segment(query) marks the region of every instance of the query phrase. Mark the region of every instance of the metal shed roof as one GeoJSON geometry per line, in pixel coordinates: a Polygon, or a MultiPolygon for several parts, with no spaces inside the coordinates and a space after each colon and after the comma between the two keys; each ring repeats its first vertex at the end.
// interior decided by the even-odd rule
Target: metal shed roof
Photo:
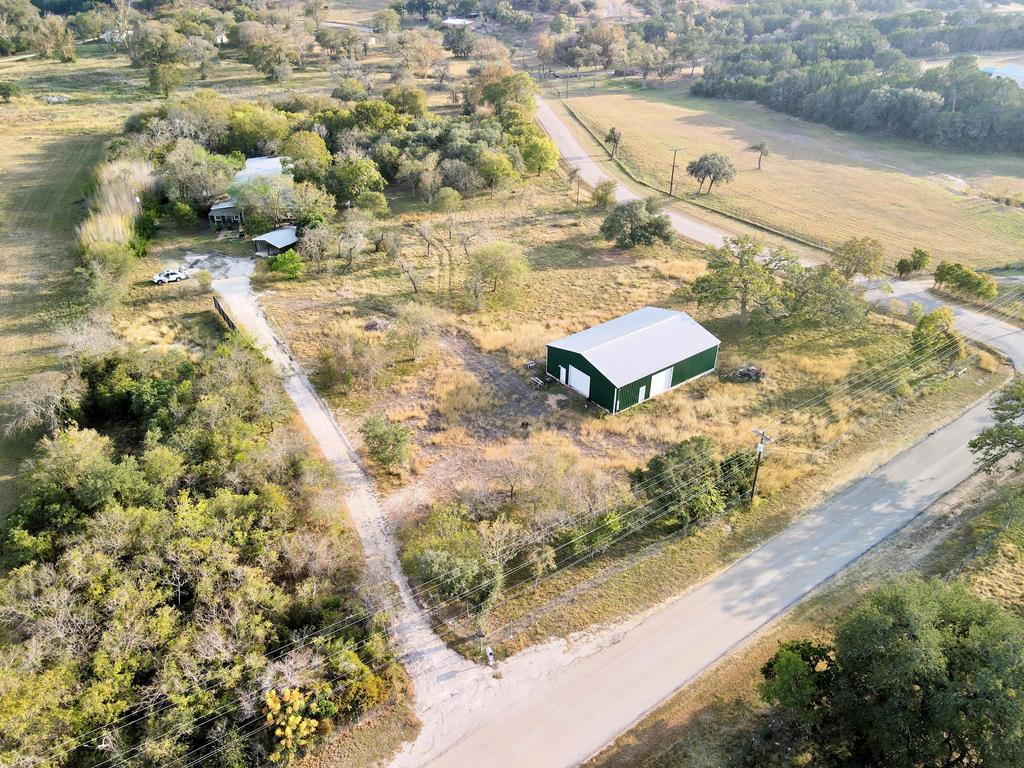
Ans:
{"type": "Polygon", "coordinates": [[[235,207],[236,203],[234,199],[230,198],[217,203],[211,206],[210,210],[213,211],[226,209],[235,207]]]}
{"type": "Polygon", "coordinates": [[[282,174],[283,170],[281,157],[255,157],[246,159],[244,167],[235,174],[234,179],[235,183],[242,183],[258,177],[277,176],[282,174]]]}
{"type": "Polygon", "coordinates": [[[648,306],[548,344],[548,346],[581,354],[615,386],[620,387],[667,368],[682,360],[719,345],[720,341],[686,313],[648,306]]]}
{"type": "Polygon", "coordinates": [[[288,226],[273,230],[262,235],[253,238],[254,242],[258,241],[265,242],[276,248],[282,249],[295,244],[298,240],[295,226],[288,226]]]}

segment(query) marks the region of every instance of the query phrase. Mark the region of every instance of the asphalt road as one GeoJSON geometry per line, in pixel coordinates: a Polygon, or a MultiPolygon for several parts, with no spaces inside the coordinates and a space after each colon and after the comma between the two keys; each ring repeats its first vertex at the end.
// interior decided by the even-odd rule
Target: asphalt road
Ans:
{"type": "MultiPolygon", "coordinates": [[[[465,737],[428,765],[438,768],[462,768],[485,765],[489,768],[565,768],[585,761],[707,668],[785,612],[792,605],[905,524],[973,473],[973,460],[966,443],[991,421],[986,400],[873,472],[850,485],[789,528],[726,569],[638,624],[615,643],[562,669],[507,706],[502,713],[465,737]]],[[[977,312],[956,307],[957,325],[964,333],[1005,353],[1019,367],[1024,361],[1024,333],[1013,326],[977,312]]],[[[538,118],[570,163],[577,166],[589,185],[608,178],[600,163],[587,154],[546,103],[538,101],[538,118]]],[[[702,243],[719,243],[726,232],[676,213],[672,220],[682,235],[702,243]]],[[[942,300],[926,291],[926,282],[899,282],[892,296],[933,307],[942,300]]],[[[636,194],[619,184],[619,200],[636,199],[636,194]]]]}

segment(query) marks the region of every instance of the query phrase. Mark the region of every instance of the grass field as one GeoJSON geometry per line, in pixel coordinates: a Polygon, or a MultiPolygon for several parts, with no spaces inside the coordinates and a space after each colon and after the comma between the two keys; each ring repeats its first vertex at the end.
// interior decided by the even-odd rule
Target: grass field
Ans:
{"type": "MultiPolygon", "coordinates": [[[[506,239],[521,245],[532,269],[518,301],[474,312],[437,294],[435,264],[412,233],[412,226],[428,222],[443,228],[443,218],[401,195],[391,200],[395,213],[384,225],[403,235],[405,256],[421,273],[419,300],[448,309],[448,330],[435,351],[415,364],[395,366],[374,387],[360,386],[346,395],[328,393],[329,402],[358,444],[358,427],[369,414],[381,411],[412,428],[417,457],[399,485],[389,478],[384,507],[399,526],[420,516],[426,503],[447,499],[468,478],[485,486],[496,464],[523,436],[522,421],[537,438],[569,442],[586,461],[613,473],[633,468],[669,444],[699,433],[711,437],[726,450],[750,446],[750,427],[810,430],[789,452],[775,452],[762,475],[762,490],[771,499],[751,513],[635,556],[638,549],[666,533],[654,526],[649,536],[555,576],[494,610],[484,625],[491,645],[507,653],[552,635],[563,635],[649,607],[724,565],[780,529],[827,491],[859,475],[919,438],[1004,379],[1006,371],[974,368],[963,378],[914,382],[922,394],[908,401],[892,398],[885,387],[848,414],[849,399],[841,392],[819,407],[781,414],[809,397],[877,365],[907,344],[908,327],[876,317],[863,327],[833,333],[814,328],[760,333],[739,327],[733,317],[703,313],[679,300],[679,288],[701,274],[705,266],[696,250],[684,243],[618,252],[598,235],[599,214],[574,208],[563,179],[551,174],[510,192],[476,198],[458,216],[459,226],[479,226],[489,239],[506,239]],[[752,361],[768,369],[768,382],[752,387],[712,375],[613,418],[595,412],[557,388],[533,391],[525,361],[544,359],[544,343],[645,304],[682,308],[692,312],[723,341],[720,372],[752,361]],[[478,402],[491,405],[452,412],[442,395],[443,383],[451,379],[478,382],[478,402]]],[[[332,260],[324,273],[293,282],[261,276],[261,304],[302,365],[316,371],[318,354],[342,326],[374,344],[375,333],[362,330],[368,318],[389,315],[399,304],[416,298],[401,271],[381,255],[367,252],[348,271],[332,260]]],[[[468,654],[476,651],[476,639],[454,632],[449,637],[468,654]]]]}
{"type": "Polygon", "coordinates": [[[981,197],[979,193],[1016,195],[1024,191],[1024,157],[957,154],[835,131],[765,109],[757,104],[691,97],[675,85],[644,90],[615,83],[591,89],[585,80],[574,85],[569,105],[589,127],[602,136],[613,125],[621,130],[620,160],[644,180],[667,189],[673,148],[679,146],[676,191],[688,195],[696,194],[696,182],[685,174],[686,162],[705,152],[720,152],[730,157],[739,171],[733,183],[719,187],[701,199],[721,210],[819,243],[834,244],[853,236],[872,235],[884,241],[893,259],[906,255],[914,246],[930,249],[936,260],[950,259],[988,268],[1020,261],[1019,243],[1024,235],[1024,211],[1003,207],[981,197]],[[769,141],[771,154],[757,171],[757,154],[747,148],[761,139],[769,141]]]}
{"type": "Polygon", "coordinates": [[[356,24],[369,25],[372,20],[373,15],[389,6],[388,0],[329,0],[327,18],[332,21],[356,24]]]}
{"type": "MultiPolygon", "coordinates": [[[[54,331],[82,314],[82,285],[73,272],[78,264],[73,230],[84,213],[83,199],[104,144],[138,102],[150,97],[144,92],[142,75],[129,69],[124,59],[109,56],[97,46],[82,46],[80,61],[70,65],[31,59],[0,64],[0,78],[17,81],[25,93],[9,104],[0,105],[0,128],[4,137],[4,152],[0,154],[0,209],[4,214],[0,223],[0,388],[25,375],[49,369],[58,363],[59,344],[54,331]],[[48,105],[39,98],[48,94],[66,95],[68,103],[48,105]]],[[[12,502],[14,473],[33,440],[0,440],[0,516],[12,502]]]]}

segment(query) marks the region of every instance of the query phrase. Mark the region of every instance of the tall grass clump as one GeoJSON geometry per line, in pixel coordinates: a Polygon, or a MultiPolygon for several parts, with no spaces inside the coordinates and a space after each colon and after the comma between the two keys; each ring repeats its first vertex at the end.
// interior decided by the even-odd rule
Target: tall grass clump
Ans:
{"type": "Polygon", "coordinates": [[[89,213],[78,228],[77,235],[83,258],[94,281],[122,276],[134,259],[145,252],[145,245],[155,226],[155,216],[143,206],[155,190],[156,178],[152,163],[139,159],[118,159],[102,164],[97,171],[95,185],[89,199],[89,213]]]}

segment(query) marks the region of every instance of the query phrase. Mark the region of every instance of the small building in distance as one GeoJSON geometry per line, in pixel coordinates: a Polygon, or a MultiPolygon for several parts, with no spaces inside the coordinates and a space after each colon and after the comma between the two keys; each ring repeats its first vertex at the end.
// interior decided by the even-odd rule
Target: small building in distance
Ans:
{"type": "Polygon", "coordinates": [[[470,28],[474,25],[475,21],[467,18],[451,17],[446,17],[441,23],[442,27],[450,29],[470,28]]]}
{"type": "Polygon", "coordinates": [[[720,341],[686,313],[648,306],[559,340],[547,344],[547,374],[612,413],[619,412],[675,387],[715,370],[720,341]]]}
{"type": "Polygon", "coordinates": [[[252,238],[257,255],[273,256],[294,246],[298,240],[295,226],[284,226],[252,238]]]}
{"type": "MultiPolygon", "coordinates": [[[[255,157],[246,159],[244,167],[237,172],[233,179],[233,184],[240,184],[261,177],[275,177],[283,174],[282,157],[255,157]]],[[[235,201],[228,197],[212,205],[208,215],[209,225],[215,228],[238,228],[242,222],[241,213],[238,209],[235,201]]]]}

